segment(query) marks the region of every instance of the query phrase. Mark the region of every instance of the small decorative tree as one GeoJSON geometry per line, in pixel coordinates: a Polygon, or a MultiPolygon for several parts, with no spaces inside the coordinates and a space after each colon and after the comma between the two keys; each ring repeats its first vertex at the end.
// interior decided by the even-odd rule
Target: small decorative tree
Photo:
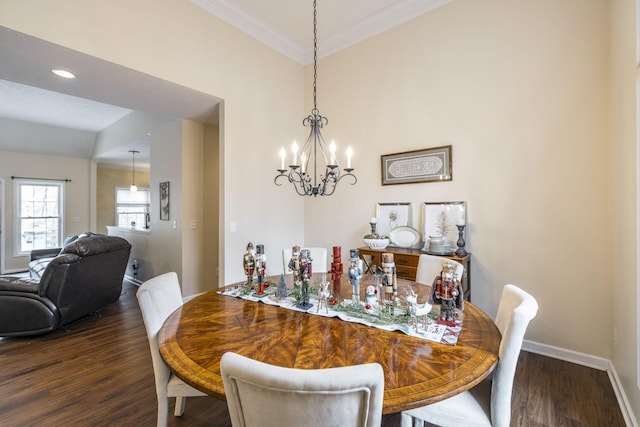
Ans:
{"type": "Polygon", "coordinates": [[[448,218],[446,212],[442,211],[439,216],[437,221],[436,222],[436,229],[438,232],[440,236],[444,237],[448,234],[451,229],[451,224],[449,224],[448,218]]]}

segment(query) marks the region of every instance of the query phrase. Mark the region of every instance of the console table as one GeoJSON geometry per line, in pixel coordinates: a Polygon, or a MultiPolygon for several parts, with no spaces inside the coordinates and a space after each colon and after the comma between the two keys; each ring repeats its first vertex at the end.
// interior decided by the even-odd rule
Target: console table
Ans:
{"type": "MultiPolygon", "coordinates": [[[[392,253],[394,256],[394,260],[396,267],[396,277],[415,281],[419,257],[423,252],[419,249],[412,249],[392,247],[388,247],[384,249],[372,249],[368,247],[360,247],[359,250],[360,257],[363,261],[364,267],[364,273],[374,274],[376,266],[381,266],[381,257],[382,253],[392,253]]],[[[459,262],[464,266],[464,272],[461,285],[463,286],[465,300],[470,301],[470,264],[471,254],[469,253],[463,257],[459,257],[455,255],[450,256],[438,255],[439,256],[459,262]]],[[[431,283],[426,283],[426,285],[431,285],[431,283]]]]}

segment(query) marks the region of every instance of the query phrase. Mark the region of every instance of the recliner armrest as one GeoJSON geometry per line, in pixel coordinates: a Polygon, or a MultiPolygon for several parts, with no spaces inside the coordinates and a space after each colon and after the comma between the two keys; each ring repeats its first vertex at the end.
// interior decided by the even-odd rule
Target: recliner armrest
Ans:
{"type": "Polygon", "coordinates": [[[25,278],[13,276],[0,276],[0,293],[5,291],[29,293],[38,294],[39,286],[39,281],[28,278],[25,278]]]}
{"type": "Polygon", "coordinates": [[[30,256],[30,261],[33,261],[41,258],[50,257],[54,257],[61,253],[61,248],[48,248],[46,249],[40,249],[32,250],[30,256]]]}

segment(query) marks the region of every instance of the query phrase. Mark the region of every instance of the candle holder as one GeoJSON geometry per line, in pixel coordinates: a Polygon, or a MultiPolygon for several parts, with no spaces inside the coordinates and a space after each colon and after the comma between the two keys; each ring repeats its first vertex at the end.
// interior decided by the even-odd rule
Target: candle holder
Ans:
{"type": "Polygon", "coordinates": [[[465,247],[465,241],[463,236],[465,225],[457,225],[458,231],[459,236],[458,237],[457,244],[458,248],[455,252],[455,255],[459,257],[463,257],[467,255],[468,254],[464,247],[465,247]]]}
{"type": "Polygon", "coordinates": [[[378,238],[375,236],[378,236],[376,232],[377,224],[376,222],[370,222],[371,232],[371,234],[375,237],[373,238],[378,238]]]}

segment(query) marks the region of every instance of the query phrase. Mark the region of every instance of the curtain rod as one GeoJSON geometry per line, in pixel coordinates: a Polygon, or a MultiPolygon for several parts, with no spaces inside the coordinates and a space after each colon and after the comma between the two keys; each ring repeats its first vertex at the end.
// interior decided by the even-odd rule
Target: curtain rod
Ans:
{"type": "Polygon", "coordinates": [[[71,182],[71,179],[62,179],[42,178],[25,177],[15,176],[11,176],[12,179],[26,179],[31,180],[50,181],[54,181],[71,182]]]}

